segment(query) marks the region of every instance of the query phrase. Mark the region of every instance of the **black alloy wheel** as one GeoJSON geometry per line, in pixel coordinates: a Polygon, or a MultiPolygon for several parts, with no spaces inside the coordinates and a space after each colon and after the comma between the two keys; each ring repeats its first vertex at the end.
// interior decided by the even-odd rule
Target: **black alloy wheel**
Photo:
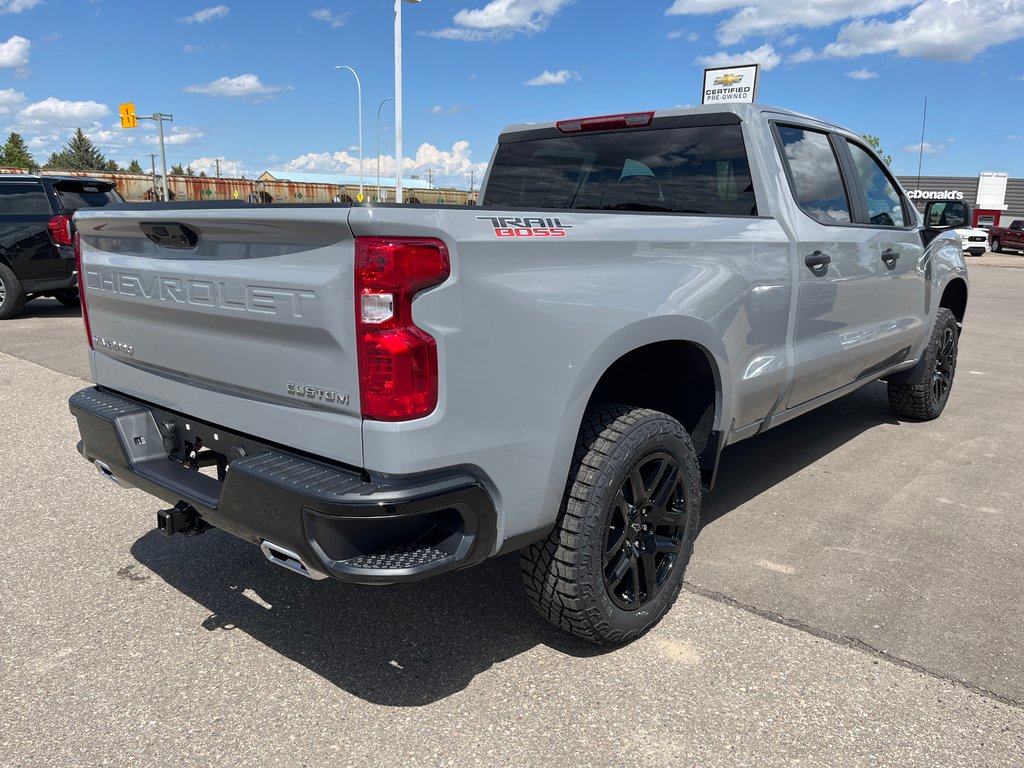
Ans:
{"type": "Polygon", "coordinates": [[[603,563],[605,586],[613,602],[623,610],[637,610],[655,598],[668,580],[686,538],[687,514],[683,477],[677,459],[666,453],[655,453],[645,457],[632,469],[615,496],[605,532],[603,563]]]}
{"type": "Polygon", "coordinates": [[[948,308],[940,307],[927,345],[917,366],[907,371],[888,378],[888,396],[891,409],[897,416],[918,420],[929,420],[939,417],[947,404],[953,384],[958,354],[959,327],[956,318],[948,308]]]}
{"type": "Polygon", "coordinates": [[[662,412],[620,404],[593,405],[584,415],[559,515],[549,535],[521,550],[521,566],[526,592],[537,611],[552,623],[581,638],[604,646],[631,642],[655,626],[669,611],[680,591],[699,524],[701,501],[701,476],[692,440],[680,421],[662,412]]]}
{"type": "Polygon", "coordinates": [[[941,336],[936,353],[931,385],[933,401],[937,403],[944,403],[951,388],[955,369],[957,354],[957,341],[956,328],[946,325],[941,328],[941,336]]]}

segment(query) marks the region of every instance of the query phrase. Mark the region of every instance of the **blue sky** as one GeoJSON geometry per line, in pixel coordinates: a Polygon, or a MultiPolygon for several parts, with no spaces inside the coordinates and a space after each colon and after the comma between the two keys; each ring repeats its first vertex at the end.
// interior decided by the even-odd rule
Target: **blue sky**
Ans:
{"type": "MultiPolygon", "coordinates": [[[[500,129],[507,124],[699,104],[703,67],[754,62],[762,64],[759,101],[823,117],[880,138],[897,174],[917,174],[924,98],[928,98],[923,174],[972,176],[981,171],[1002,171],[1024,178],[1024,0],[609,0],[425,0],[403,5],[403,172],[465,189],[473,172],[478,183],[500,129]]],[[[38,163],[63,146],[76,127],[84,129],[105,155],[125,164],[136,158],[147,170],[156,145],[156,124],[143,120],[135,130],[120,129],[118,103],[133,101],[138,114],[169,113],[167,159],[212,174],[217,157],[224,175],[289,170],[359,173],[355,78],[337,65],[354,66],[362,81],[364,173],[376,179],[377,105],[394,93],[392,0],[237,0],[157,3],[134,0],[0,0],[0,139],[17,130],[25,138],[38,163]]],[[[381,112],[381,175],[394,174],[394,111],[389,101],[381,112]]]]}

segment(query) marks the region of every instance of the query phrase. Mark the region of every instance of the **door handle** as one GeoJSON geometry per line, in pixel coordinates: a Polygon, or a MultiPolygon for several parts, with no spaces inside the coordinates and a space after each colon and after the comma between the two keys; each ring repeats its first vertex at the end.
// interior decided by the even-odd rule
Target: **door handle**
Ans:
{"type": "Polygon", "coordinates": [[[882,260],[888,263],[896,262],[895,261],[901,257],[899,251],[890,248],[882,252],[881,256],[882,260]]]}
{"type": "Polygon", "coordinates": [[[822,253],[819,249],[804,257],[805,265],[809,267],[816,276],[822,276],[827,270],[827,268],[831,261],[831,257],[827,254],[822,253]]]}

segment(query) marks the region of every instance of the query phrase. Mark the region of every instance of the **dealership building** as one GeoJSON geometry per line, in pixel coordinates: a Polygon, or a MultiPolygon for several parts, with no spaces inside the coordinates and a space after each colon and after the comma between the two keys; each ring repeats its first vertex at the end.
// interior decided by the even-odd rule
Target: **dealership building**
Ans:
{"type": "Polygon", "coordinates": [[[926,203],[932,200],[964,200],[973,207],[973,223],[977,226],[1007,226],[1013,219],[1024,219],[1024,179],[1011,179],[1006,172],[982,172],[977,177],[913,176],[901,176],[897,178],[922,213],[926,203]]]}

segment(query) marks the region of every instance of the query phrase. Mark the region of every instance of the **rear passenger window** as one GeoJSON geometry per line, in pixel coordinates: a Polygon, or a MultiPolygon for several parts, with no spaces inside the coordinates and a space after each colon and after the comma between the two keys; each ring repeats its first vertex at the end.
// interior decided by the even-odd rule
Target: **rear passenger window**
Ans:
{"type": "Polygon", "coordinates": [[[50,204],[45,192],[39,184],[30,184],[0,183],[0,214],[29,215],[49,215],[51,211],[50,204]]]}
{"type": "Polygon", "coordinates": [[[785,160],[790,172],[794,195],[801,208],[814,219],[824,224],[843,224],[851,222],[850,206],[846,193],[838,163],[827,135],[820,132],[789,126],[776,126],[782,144],[785,160]]]}
{"type": "Polygon", "coordinates": [[[848,141],[848,145],[858,176],[861,189],[865,196],[865,202],[870,223],[875,226],[902,227],[906,225],[900,195],[877,160],[864,149],[858,145],[848,141]]]}
{"type": "Polygon", "coordinates": [[[500,144],[488,178],[483,205],[497,206],[618,211],[634,211],[751,216],[758,213],[740,125],[729,124],[543,137],[500,144]]]}

